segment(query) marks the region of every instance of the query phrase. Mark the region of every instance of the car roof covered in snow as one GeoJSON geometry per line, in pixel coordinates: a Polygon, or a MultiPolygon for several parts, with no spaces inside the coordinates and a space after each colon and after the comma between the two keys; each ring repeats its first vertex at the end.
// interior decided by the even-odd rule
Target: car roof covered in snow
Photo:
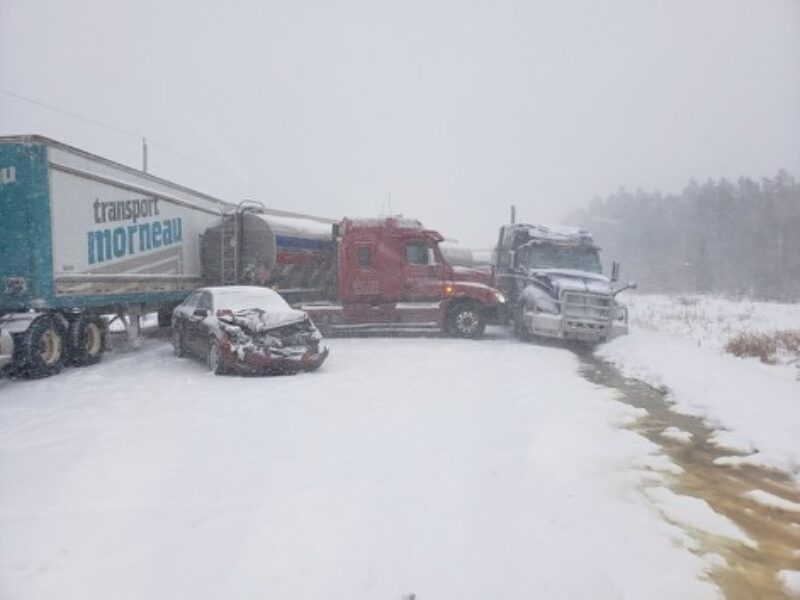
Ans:
{"type": "Polygon", "coordinates": [[[216,308],[227,308],[234,310],[249,308],[259,308],[279,311],[291,310],[288,304],[280,294],[269,288],[257,286],[219,286],[202,288],[200,290],[210,292],[215,300],[216,308]],[[257,306],[252,302],[257,301],[257,306]]]}

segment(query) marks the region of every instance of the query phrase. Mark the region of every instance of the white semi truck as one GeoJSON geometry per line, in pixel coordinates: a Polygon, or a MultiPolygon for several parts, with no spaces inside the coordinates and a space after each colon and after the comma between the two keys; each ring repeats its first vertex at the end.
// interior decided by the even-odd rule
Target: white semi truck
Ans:
{"type": "Polygon", "coordinates": [[[537,224],[514,223],[512,209],[512,223],[502,227],[495,253],[495,285],[507,296],[510,316],[516,333],[523,337],[529,335],[590,343],[599,343],[628,332],[628,311],[615,297],[623,290],[637,287],[634,281],[618,288],[614,286],[619,274],[619,263],[613,263],[611,278],[602,273],[599,249],[588,231],[574,227],[556,227],[537,224]]]}

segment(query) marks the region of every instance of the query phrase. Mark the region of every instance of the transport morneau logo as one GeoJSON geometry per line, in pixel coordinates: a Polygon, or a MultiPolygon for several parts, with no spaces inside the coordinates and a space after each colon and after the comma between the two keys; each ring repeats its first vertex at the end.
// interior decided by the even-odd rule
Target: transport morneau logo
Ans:
{"type": "Polygon", "coordinates": [[[4,185],[16,182],[16,170],[14,166],[9,166],[7,167],[0,167],[0,185],[4,185]]]}
{"type": "Polygon", "coordinates": [[[112,201],[102,201],[97,197],[92,205],[93,219],[96,224],[110,223],[119,225],[87,232],[88,254],[88,261],[90,265],[124,257],[152,250],[168,247],[182,242],[182,218],[175,218],[159,220],[149,220],[160,215],[159,198],[140,198],[112,201]],[[140,219],[148,219],[148,222],[139,222],[140,219]]]}

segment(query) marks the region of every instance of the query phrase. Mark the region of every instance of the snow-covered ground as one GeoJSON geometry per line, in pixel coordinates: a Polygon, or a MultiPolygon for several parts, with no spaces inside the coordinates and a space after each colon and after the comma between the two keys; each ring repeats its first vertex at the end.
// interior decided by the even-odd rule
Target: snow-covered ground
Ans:
{"type": "Polygon", "coordinates": [[[618,366],[625,374],[668,389],[676,410],[703,417],[719,431],[714,438],[722,446],[748,454],[745,458],[733,457],[724,460],[729,464],[744,462],[780,468],[800,478],[800,383],[797,378],[797,365],[787,356],[777,365],[765,365],[755,358],[738,358],[724,352],[723,348],[729,339],[743,332],[768,333],[784,330],[800,330],[800,304],[782,304],[746,301],[739,302],[704,296],[679,296],[631,295],[625,299],[630,309],[631,334],[601,347],[597,354],[618,366]]]}
{"type": "MultiPolygon", "coordinates": [[[[138,353],[113,353],[102,364],[39,381],[0,381],[0,598],[374,598],[524,598],[705,598],[719,595],[706,574],[726,559],[699,546],[687,532],[699,530],[755,549],[758,543],[704,501],[668,489],[668,476],[682,470],[654,445],[625,427],[640,412],[614,400],[614,391],[588,383],[578,375],[579,359],[568,350],[520,343],[495,330],[481,343],[438,338],[329,340],[332,356],[320,372],[280,378],[213,377],[197,362],[174,358],[167,343],[149,339],[138,353]]],[[[627,374],[668,390],[676,410],[702,416],[717,429],[716,441],[748,455],[720,458],[726,465],[747,462],[781,468],[800,477],[800,385],[791,362],[769,365],[724,354],[723,345],[736,333],[800,329],[800,307],[703,297],[630,296],[632,332],[597,351],[627,374]]],[[[754,489],[746,497],[765,506],[795,513],[797,503],[754,489]]],[[[788,594],[797,594],[799,571],[784,570],[778,575],[788,594]]],[[[664,437],[691,444],[691,434],[671,426],[664,437]]]]}
{"type": "MultiPolygon", "coordinates": [[[[417,599],[556,598],[715,598],[719,593],[705,576],[721,557],[691,553],[693,543],[676,522],[751,544],[746,535],[699,500],[676,495],[665,488],[658,472],[676,468],[648,440],[620,426],[631,421],[638,411],[614,400],[614,392],[580,378],[578,357],[567,350],[520,343],[495,333],[494,338],[478,342],[443,339],[339,339],[328,341],[332,354],[320,372],[280,378],[213,377],[197,362],[174,358],[167,343],[150,339],[139,352],[112,355],[101,364],[38,381],[0,381],[0,597],[13,599],[156,598],[388,598],[416,594],[417,599]]],[[[624,339],[610,354],[625,355],[624,339]]],[[[635,332],[630,343],[648,342],[635,332]]]]}

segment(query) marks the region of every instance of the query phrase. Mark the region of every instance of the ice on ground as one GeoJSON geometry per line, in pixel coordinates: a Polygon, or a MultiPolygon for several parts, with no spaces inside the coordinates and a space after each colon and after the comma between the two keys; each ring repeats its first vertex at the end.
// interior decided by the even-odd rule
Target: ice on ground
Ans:
{"type": "Polygon", "coordinates": [[[703,555],[703,560],[707,562],[711,568],[726,568],[728,565],[728,561],[722,556],[720,554],[711,552],[703,555]]]}
{"type": "Polygon", "coordinates": [[[652,487],[645,490],[646,495],[669,520],[675,523],[713,535],[725,537],[739,542],[751,548],[757,548],[757,543],[748,536],[732,521],[726,517],[714,511],[706,501],[699,498],[677,494],[665,487],[652,487]]]}
{"type": "Polygon", "coordinates": [[[794,502],[781,497],[759,489],[748,491],[745,495],[754,501],[765,506],[789,512],[800,512],[800,503],[794,502]]]}
{"type": "Polygon", "coordinates": [[[675,475],[679,475],[684,472],[684,469],[671,460],[667,455],[660,453],[650,454],[637,458],[635,462],[636,466],[656,471],[675,475]]]}
{"type": "Polygon", "coordinates": [[[693,435],[689,432],[685,431],[673,426],[671,426],[664,429],[661,433],[662,436],[673,440],[685,443],[689,443],[692,439],[693,435]]]}
{"type": "Polygon", "coordinates": [[[333,339],[330,359],[318,373],[276,378],[214,377],[195,361],[174,359],[168,344],[148,342],[139,353],[114,355],[97,366],[68,370],[53,379],[0,384],[0,597],[21,600],[48,598],[193,598],[396,598],[413,592],[419,598],[686,598],[717,598],[719,592],[707,579],[707,562],[672,542],[686,535],[659,517],[639,491],[643,477],[630,465],[656,447],[639,435],[613,424],[628,414],[612,392],[580,378],[578,358],[568,351],[497,339],[479,341],[436,339],[333,339]]]}
{"type": "Polygon", "coordinates": [[[743,465],[760,465],[764,462],[754,457],[754,453],[749,455],[736,455],[722,456],[714,459],[713,462],[715,465],[722,466],[739,467],[743,465]]]}

